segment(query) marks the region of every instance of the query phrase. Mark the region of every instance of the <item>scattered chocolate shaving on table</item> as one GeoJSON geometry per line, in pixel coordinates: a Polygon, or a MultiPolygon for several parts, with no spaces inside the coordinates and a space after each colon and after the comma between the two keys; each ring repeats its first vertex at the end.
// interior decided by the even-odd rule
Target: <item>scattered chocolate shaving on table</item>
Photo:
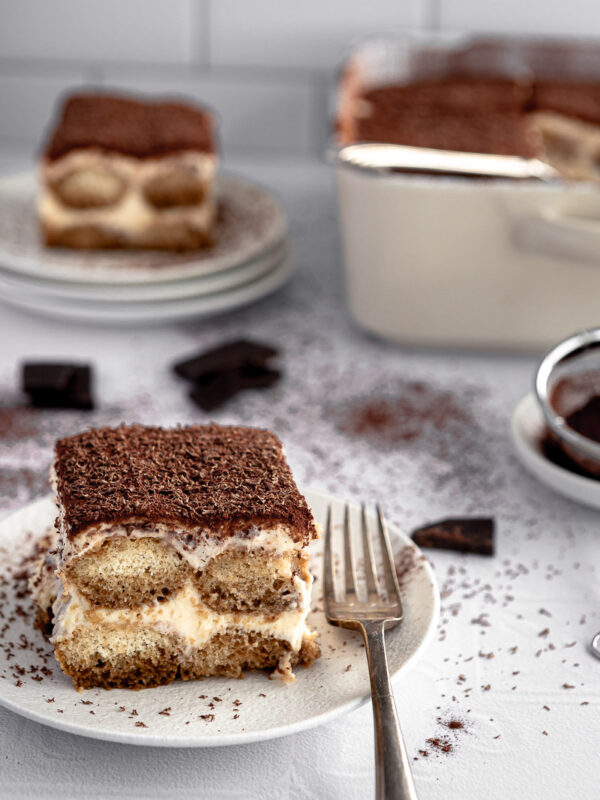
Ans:
{"type": "Polygon", "coordinates": [[[412,539],[420,547],[450,550],[490,556],[494,555],[495,522],[493,518],[449,518],[418,528],[412,532],[412,539]]]}
{"type": "Polygon", "coordinates": [[[90,365],[46,362],[31,362],[23,364],[22,375],[22,386],[24,393],[28,395],[32,406],[39,408],[93,410],[94,404],[91,388],[92,372],[90,365]]]}

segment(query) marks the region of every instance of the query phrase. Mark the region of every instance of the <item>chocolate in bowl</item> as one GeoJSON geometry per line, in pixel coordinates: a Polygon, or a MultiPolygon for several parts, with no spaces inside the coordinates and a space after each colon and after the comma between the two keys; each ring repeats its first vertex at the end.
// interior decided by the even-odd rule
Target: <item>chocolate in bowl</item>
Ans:
{"type": "Polygon", "coordinates": [[[535,382],[535,392],[546,422],[549,441],[543,445],[544,453],[554,461],[561,452],[566,457],[560,464],[569,468],[569,462],[582,471],[596,478],[600,478],[600,327],[576,334],[561,342],[546,355],[539,366],[535,382]]]}

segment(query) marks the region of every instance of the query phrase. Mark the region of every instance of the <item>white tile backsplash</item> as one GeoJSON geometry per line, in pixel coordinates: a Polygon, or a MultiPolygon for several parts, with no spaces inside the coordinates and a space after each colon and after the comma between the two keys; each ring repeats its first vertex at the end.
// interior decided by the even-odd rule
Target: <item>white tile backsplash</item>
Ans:
{"type": "Polygon", "coordinates": [[[566,2],[557,0],[471,0],[441,0],[440,27],[457,30],[514,33],[600,36],[600,3],[596,0],[570,0],[566,2]]]}
{"type": "Polygon", "coordinates": [[[203,57],[201,52],[192,53],[192,43],[196,51],[199,43],[191,36],[192,14],[191,4],[201,0],[64,0],[0,0],[0,57],[91,61],[136,61],[155,63],[188,62],[192,56],[203,57]]]}
{"type": "Polygon", "coordinates": [[[569,4],[542,0],[375,0],[303,0],[302,4],[285,0],[66,0],[0,0],[0,148],[17,143],[27,146],[38,143],[59,93],[86,79],[124,89],[163,94],[179,93],[209,103],[219,112],[222,122],[222,139],[226,151],[320,153],[323,149],[328,125],[325,98],[342,51],[349,41],[370,33],[397,30],[438,28],[470,31],[600,35],[600,3],[596,0],[570,0],[569,4]]]}
{"type": "Polygon", "coordinates": [[[217,64],[286,67],[312,69],[330,69],[335,66],[345,45],[353,39],[366,33],[420,27],[425,4],[417,0],[320,0],[305,0],[297,4],[284,0],[215,0],[210,7],[209,18],[211,62],[217,64]]]}

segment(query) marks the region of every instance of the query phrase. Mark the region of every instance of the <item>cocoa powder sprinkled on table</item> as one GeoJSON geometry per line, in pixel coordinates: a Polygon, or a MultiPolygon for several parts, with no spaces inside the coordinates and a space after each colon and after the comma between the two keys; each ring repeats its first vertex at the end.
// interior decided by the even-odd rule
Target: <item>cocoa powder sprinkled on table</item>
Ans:
{"type": "Polygon", "coordinates": [[[374,396],[359,399],[344,408],[338,424],[339,429],[348,433],[374,439],[384,438],[388,443],[397,444],[411,442],[421,438],[428,430],[445,431],[454,423],[467,426],[471,421],[470,415],[458,396],[447,390],[435,387],[423,381],[407,381],[398,383],[396,393],[380,397],[374,396]]]}
{"type": "Polygon", "coordinates": [[[0,439],[11,441],[35,436],[39,433],[41,413],[26,407],[15,406],[8,407],[0,406],[0,439]]]}
{"type": "MultiPolygon", "coordinates": [[[[494,409],[483,407],[481,401],[485,394],[482,389],[468,384],[454,385],[450,388],[423,380],[410,381],[383,375],[369,392],[368,388],[359,395],[348,398],[348,391],[336,402],[325,406],[324,414],[335,426],[337,430],[346,436],[364,441],[380,451],[396,450],[405,454],[422,453],[437,462],[437,468],[427,475],[437,490],[451,483],[468,489],[470,493],[486,490],[486,494],[502,485],[504,479],[497,468],[494,453],[497,426],[494,409]]],[[[362,384],[360,375],[337,376],[337,384],[346,387],[362,384]]]]}

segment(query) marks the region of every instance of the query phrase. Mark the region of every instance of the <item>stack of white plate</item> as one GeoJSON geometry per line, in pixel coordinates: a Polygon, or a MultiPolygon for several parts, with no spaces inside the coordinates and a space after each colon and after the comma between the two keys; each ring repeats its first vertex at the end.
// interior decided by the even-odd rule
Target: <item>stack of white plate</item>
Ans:
{"type": "Polygon", "coordinates": [[[154,251],[88,251],[47,248],[41,242],[35,210],[36,181],[33,173],[0,179],[0,301],[59,318],[121,325],[203,317],[231,310],[264,297],[284,284],[293,273],[285,214],[277,200],[265,189],[238,177],[222,176],[219,181],[219,213],[215,246],[191,253],[173,253],[154,251]]]}

